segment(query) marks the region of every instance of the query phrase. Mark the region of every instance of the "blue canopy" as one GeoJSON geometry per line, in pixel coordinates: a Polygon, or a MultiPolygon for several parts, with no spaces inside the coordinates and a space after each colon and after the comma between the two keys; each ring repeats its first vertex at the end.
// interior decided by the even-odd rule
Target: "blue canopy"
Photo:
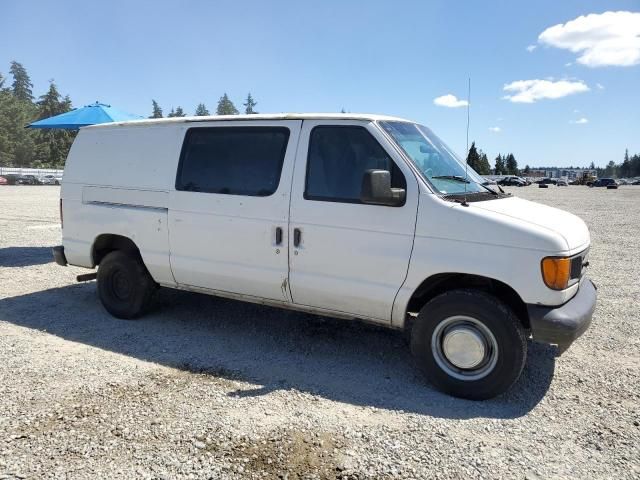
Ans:
{"type": "Polygon", "coordinates": [[[28,125],[27,128],[61,129],[74,130],[84,126],[105,123],[140,119],[144,118],[141,116],[127,113],[114,108],[108,105],[97,102],[94,104],[88,105],[84,107],[75,109],[65,113],[37,121],[28,125]]]}

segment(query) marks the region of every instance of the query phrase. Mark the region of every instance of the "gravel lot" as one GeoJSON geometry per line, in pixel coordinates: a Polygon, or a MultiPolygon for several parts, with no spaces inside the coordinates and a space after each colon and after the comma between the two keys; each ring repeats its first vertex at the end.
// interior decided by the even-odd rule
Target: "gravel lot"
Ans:
{"type": "Polygon", "coordinates": [[[615,191],[582,187],[512,188],[513,194],[569,210],[583,217],[592,231],[590,276],[599,287],[599,302],[592,328],[560,358],[554,358],[554,348],[531,343],[527,368],[514,390],[495,400],[483,402],[456,400],[436,392],[417,375],[400,334],[382,329],[184,292],[160,290],[154,311],[142,320],[130,322],[112,319],[100,306],[93,283],[77,284],[74,276],[87,271],[53,264],[49,247],[61,243],[58,222],[58,187],[8,187],[0,188],[0,478],[498,478],[640,478],[640,288],[640,187],[627,186],[615,191]]]}

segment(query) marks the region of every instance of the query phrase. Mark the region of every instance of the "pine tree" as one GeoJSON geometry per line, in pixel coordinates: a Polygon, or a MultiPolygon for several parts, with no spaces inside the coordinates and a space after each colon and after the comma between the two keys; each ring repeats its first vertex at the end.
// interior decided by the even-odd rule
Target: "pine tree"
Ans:
{"type": "Polygon", "coordinates": [[[33,85],[23,65],[15,61],[11,62],[10,72],[13,77],[12,90],[14,96],[21,101],[33,102],[33,95],[32,91],[33,85]]]}
{"type": "Polygon", "coordinates": [[[524,169],[522,174],[529,175],[530,171],[530,166],[527,164],[524,169]]]}
{"type": "MultiPolygon", "coordinates": [[[[63,166],[68,152],[75,137],[75,133],[66,130],[52,129],[44,129],[38,131],[34,140],[35,146],[33,157],[34,162],[36,166],[47,167],[58,167],[63,166]]],[[[38,118],[41,119],[61,114],[71,110],[71,99],[67,96],[62,99],[55,84],[52,80],[49,89],[45,94],[40,97],[36,104],[38,108],[38,118]]]]}
{"type": "Polygon", "coordinates": [[[629,156],[628,149],[625,149],[625,153],[623,162],[622,163],[619,168],[619,171],[620,177],[625,178],[631,175],[631,164],[629,156]]]}
{"type": "Polygon", "coordinates": [[[199,103],[195,111],[195,116],[209,116],[210,114],[204,103],[199,103]]]}
{"type": "Polygon", "coordinates": [[[604,176],[607,177],[614,177],[616,176],[617,166],[614,161],[611,160],[607,165],[604,172],[604,176]]]}
{"type": "Polygon", "coordinates": [[[512,153],[509,153],[509,154],[506,159],[506,166],[507,174],[512,175],[518,175],[519,173],[517,161],[512,153]]]}
{"type": "Polygon", "coordinates": [[[632,171],[631,176],[635,177],[640,176],[640,154],[636,154],[631,157],[631,165],[632,171]]]}
{"type": "Polygon", "coordinates": [[[506,170],[505,161],[502,155],[500,154],[499,153],[495,160],[495,175],[502,175],[506,174],[506,170]]]}
{"type": "Polygon", "coordinates": [[[185,117],[186,115],[183,110],[181,106],[176,107],[176,108],[174,116],[177,117],[185,117]]]}
{"type": "Polygon", "coordinates": [[[216,111],[217,115],[236,115],[239,113],[233,103],[228,97],[229,96],[225,93],[219,100],[216,111]]]}
{"type": "Polygon", "coordinates": [[[250,92],[248,95],[245,103],[242,104],[245,106],[245,114],[256,114],[260,112],[255,111],[254,108],[257,104],[257,103],[253,98],[250,92]]]}
{"type": "Polygon", "coordinates": [[[64,112],[70,111],[72,108],[72,102],[69,95],[68,94],[63,98],[62,102],[61,107],[64,112]]]}
{"type": "Polygon", "coordinates": [[[33,103],[21,101],[14,96],[10,88],[0,89],[0,163],[5,166],[27,167],[31,165],[33,158],[35,131],[23,127],[38,118],[37,109],[33,103]]]}
{"type": "Polygon", "coordinates": [[[38,105],[39,115],[39,120],[57,115],[61,113],[65,113],[64,107],[60,95],[54,82],[51,80],[49,89],[46,94],[42,95],[36,103],[38,105]]]}
{"type": "Polygon", "coordinates": [[[170,112],[167,116],[169,118],[175,117],[176,115],[176,113],[173,107],[172,108],[170,112]]]}
{"type": "Polygon", "coordinates": [[[5,80],[5,79],[1,72],[0,75],[0,90],[3,89],[4,84],[5,80]]]}
{"type": "Polygon", "coordinates": [[[478,168],[475,170],[481,175],[489,175],[491,174],[491,170],[487,155],[480,150],[479,152],[480,156],[480,157],[478,164],[478,168]]]}
{"type": "Polygon", "coordinates": [[[163,118],[163,113],[162,109],[156,101],[152,99],[152,115],[148,118],[163,118]]]}
{"type": "Polygon", "coordinates": [[[476,142],[472,142],[472,144],[469,150],[467,157],[467,163],[470,167],[476,171],[479,169],[480,157],[476,148],[475,143],[476,142]]]}

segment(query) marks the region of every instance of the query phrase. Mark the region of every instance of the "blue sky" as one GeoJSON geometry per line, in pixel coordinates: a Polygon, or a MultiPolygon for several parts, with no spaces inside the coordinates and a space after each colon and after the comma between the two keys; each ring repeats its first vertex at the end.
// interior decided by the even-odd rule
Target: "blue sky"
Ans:
{"type": "Polygon", "coordinates": [[[0,0],[0,71],[7,77],[10,60],[19,60],[29,70],[36,95],[44,93],[51,78],[78,106],[99,100],[134,113],[150,115],[152,97],[167,111],[180,104],[190,115],[200,101],[213,110],[219,97],[226,91],[239,108],[249,90],[257,100],[259,112],[349,111],[383,113],[405,117],[428,125],[461,155],[465,149],[466,109],[437,105],[433,99],[453,94],[437,103],[455,104],[466,99],[467,77],[472,78],[470,138],[493,159],[498,152],[513,152],[521,165],[604,165],[610,160],[621,161],[625,148],[640,153],[640,63],[635,56],[640,49],[639,16],[601,16],[606,11],[640,12],[639,1],[459,1],[241,1],[20,1],[0,0]]]}

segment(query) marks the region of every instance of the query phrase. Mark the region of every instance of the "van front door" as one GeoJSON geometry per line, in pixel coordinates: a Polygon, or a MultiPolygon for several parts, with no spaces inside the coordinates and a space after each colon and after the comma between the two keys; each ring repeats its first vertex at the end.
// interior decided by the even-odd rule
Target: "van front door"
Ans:
{"type": "Polygon", "coordinates": [[[304,120],[293,181],[290,220],[290,284],[293,303],[325,309],[390,323],[394,298],[406,278],[413,242],[418,202],[418,186],[413,172],[400,158],[386,138],[373,123],[354,121],[310,121],[304,120]],[[389,170],[391,174],[393,187],[406,188],[406,199],[403,205],[396,207],[366,204],[359,201],[364,172],[371,169],[389,170]]]}
{"type": "Polygon", "coordinates": [[[291,179],[301,121],[263,122],[258,120],[249,122],[213,122],[190,127],[186,132],[177,173],[175,188],[171,193],[169,214],[170,258],[172,271],[178,284],[237,294],[289,302],[290,296],[287,288],[288,266],[288,220],[291,179]]]}

